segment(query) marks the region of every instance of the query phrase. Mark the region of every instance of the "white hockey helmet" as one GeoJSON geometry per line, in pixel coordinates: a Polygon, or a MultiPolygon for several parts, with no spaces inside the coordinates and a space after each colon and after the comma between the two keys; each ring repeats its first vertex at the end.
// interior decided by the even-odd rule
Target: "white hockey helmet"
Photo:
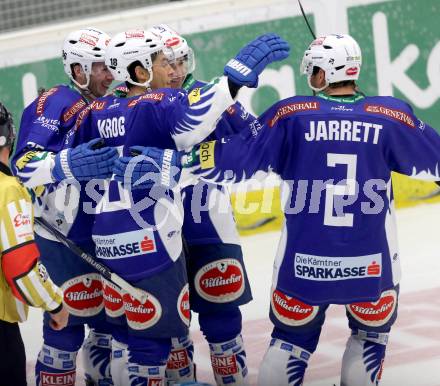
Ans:
{"type": "Polygon", "coordinates": [[[152,33],[160,37],[164,45],[172,50],[174,57],[175,61],[181,60],[185,60],[186,64],[186,74],[192,73],[195,69],[195,60],[194,53],[192,49],[188,44],[187,40],[179,34],[169,26],[165,24],[159,24],[154,26],[149,29],[152,33]]]}
{"type": "Polygon", "coordinates": [[[96,62],[104,62],[105,53],[107,45],[110,39],[109,35],[98,29],[91,27],[71,32],[64,41],[62,52],[63,63],[65,72],[74,83],[81,89],[87,89],[89,85],[92,68],[92,64],[96,62]],[[86,76],[86,84],[80,84],[74,79],[72,71],[72,64],[80,64],[86,76]]]}
{"type": "Polygon", "coordinates": [[[116,35],[110,40],[105,57],[105,62],[112,74],[115,80],[120,81],[125,81],[137,86],[148,87],[153,79],[153,72],[152,68],[153,64],[153,54],[163,52],[168,60],[173,59],[173,52],[165,47],[160,38],[148,31],[138,29],[123,32],[116,35]],[[128,70],[129,66],[133,63],[138,61],[149,73],[149,78],[145,83],[140,83],[132,79],[128,70]]]}
{"type": "Polygon", "coordinates": [[[333,83],[349,80],[358,80],[362,62],[362,57],[360,48],[358,44],[351,36],[344,34],[330,34],[326,36],[319,37],[313,41],[305,52],[302,61],[300,70],[302,74],[307,75],[308,79],[309,87],[316,91],[321,91],[333,83]],[[320,67],[325,73],[326,86],[318,89],[312,86],[310,82],[314,67],[320,67]]]}

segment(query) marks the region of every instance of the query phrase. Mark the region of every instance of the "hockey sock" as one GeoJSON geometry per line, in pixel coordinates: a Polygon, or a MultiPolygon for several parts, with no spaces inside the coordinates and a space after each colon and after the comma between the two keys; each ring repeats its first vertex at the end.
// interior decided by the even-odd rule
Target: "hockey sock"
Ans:
{"type": "Polygon", "coordinates": [[[128,379],[127,369],[128,355],[128,332],[125,326],[116,325],[112,325],[112,338],[111,347],[112,349],[110,365],[110,370],[114,386],[124,386],[124,380],[128,379]]]}
{"type": "Polygon", "coordinates": [[[258,386],[265,386],[269,385],[273,386],[298,386],[302,385],[305,372],[311,353],[303,348],[279,339],[273,338],[260,366],[258,378],[258,386]]]}
{"type": "Polygon", "coordinates": [[[211,358],[211,362],[217,386],[232,385],[246,385],[246,378],[248,371],[246,363],[246,355],[241,335],[237,335],[234,339],[219,343],[209,343],[211,358]]]}
{"type": "Polygon", "coordinates": [[[380,333],[359,330],[353,331],[347,343],[342,362],[341,381],[341,386],[367,386],[378,385],[381,378],[383,364],[388,337],[388,333],[380,333]]]}
{"type": "Polygon", "coordinates": [[[179,337],[181,338],[171,338],[171,352],[167,364],[166,372],[167,384],[170,386],[176,383],[181,383],[195,381],[195,366],[193,360],[194,346],[192,341],[189,336],[179,337]]]}
{"type": "Polygon", "coordinates": [[[166,365],[171,349],[171,339],[151,339],[129,336],[128,339],[128,358],[127,367],[128,379],[124,381],[124,386],[150,385],[150,386],[165,386],[165,375],[166,365]]]}
{"type": "Polygon", "coordinates": [[[76,361],[77,351],[71,352],[63,350],[59,350],[53,347],[44,344],[38,356],[35,369],[36,381],[36,386],[50,386],[54,385],[67,386],[74,386],[76,377],[76,361]]]}
{"type": "Polygon", "coordinates": [[[111,342],[111,335],[97,332],[93,329],[91,329],[88,336],[84,342],[82,352],[86,385],[113,385],[110,372],[111,342]]]}
{"type": "Polygon", "coordinates": [[[63,386],[72,386],[75,384],[76,372],[76,359],[77,353],[81,346],[84,339],[84,325],[69,326],[59,331],[54,330],[48,326],[43,325],[43,337],[44,343],[37,360],[35,368],[36,384],[40,386],[58,385],[63,386]]]}

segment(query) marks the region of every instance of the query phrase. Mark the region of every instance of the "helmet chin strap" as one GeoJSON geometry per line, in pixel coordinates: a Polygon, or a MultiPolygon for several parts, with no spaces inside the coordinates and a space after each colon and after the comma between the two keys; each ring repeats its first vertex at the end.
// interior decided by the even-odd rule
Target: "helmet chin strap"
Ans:
{"type": "Polygon", "coordinates": [[[72,81],[76,86],[82,90],[88,90],[88,88],[90,81],[90,74],[87,73],[83,71],[85,76],[86,76],[86,82],[85,84],[81,84],[74,79],[73,75],[70,77],[72,81]]]}
{"type": "Polygon", "coordinates": [[[329,85],[329,83],[326,78],[325,81],[325,85],[319,88],[315,87],[311,84],[311,76],[308,76],[307,78],[308,84],[311,89],[316,92],[320,92],[327,88],[329,85]]]}

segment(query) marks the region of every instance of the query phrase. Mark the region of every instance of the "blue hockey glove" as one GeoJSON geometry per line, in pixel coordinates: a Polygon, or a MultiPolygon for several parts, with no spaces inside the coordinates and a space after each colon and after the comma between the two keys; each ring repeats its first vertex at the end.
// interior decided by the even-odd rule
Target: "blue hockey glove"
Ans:
{"type": "Polygon", "coordinates": [[[154,186],[161,186],[171,190],[179,181],[181,171],[180,164],[180,152],[168,149],[165,150],[152,147],[133,146],[129,148],[133,157],[121,157],[115,163],[113,171],[116,180],[122,182],[126,188],[130,186],[133,189],[150,189],[154,186]]]}
{"type": "Polygon", "coordinates": [[[280,61],[288,57],[290,49],[289,44],[282,38],[275,34],[271,33],[260,36],[242,48],[238,54],[225,65],[224,74],[234,83],[238,85],[254,88],[258,86],[258,77],[268,64],[276,61],[280,61]]]}
{"type": "Polygon", "coordinates": [[[55,157],[55,164],[52,170],[52,176],[57,181],[61,181],[65,179],[75,179],[79,181],[87,181],[94,178],[101,179],[105,179],[111,177],[113,166],[115,161],[118,157],[117,149],[110,147],[102,147],[103,143],[102,138],[97,138],[73,148],[61,150],[55,157]]]}

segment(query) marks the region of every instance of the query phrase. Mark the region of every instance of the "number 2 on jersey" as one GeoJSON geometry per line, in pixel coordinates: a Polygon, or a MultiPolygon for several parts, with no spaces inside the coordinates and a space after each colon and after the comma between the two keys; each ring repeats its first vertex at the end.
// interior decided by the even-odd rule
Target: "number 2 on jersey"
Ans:
{"type": "Polygon", "coordinates": [[[327,153],[327,167],[334,167],[337,165],[347,165],[347,176],[344,184],[339,183],[335,185],[331,184],[326,184],[325,197],[324,220],[324,225],[331,226],[338,226],[353,227],[353,213],[344,213],[341,205],[337,206],[342,209],[336,211],[336,215],[334,215],[335,201],[335,196],[350,196],[356,194],[356,180],[357,154],[349,154],[327,153]]]}

